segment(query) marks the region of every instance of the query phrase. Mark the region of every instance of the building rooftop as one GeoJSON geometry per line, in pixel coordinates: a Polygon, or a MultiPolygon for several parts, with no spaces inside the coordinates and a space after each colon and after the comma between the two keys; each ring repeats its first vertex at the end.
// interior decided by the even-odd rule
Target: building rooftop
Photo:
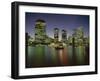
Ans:
{"type": "Polygon", "coordinates": [[[45,22],[45,21],[41,19],[37,19],[39,20],[36,20],[36,22],[45,22]]]}

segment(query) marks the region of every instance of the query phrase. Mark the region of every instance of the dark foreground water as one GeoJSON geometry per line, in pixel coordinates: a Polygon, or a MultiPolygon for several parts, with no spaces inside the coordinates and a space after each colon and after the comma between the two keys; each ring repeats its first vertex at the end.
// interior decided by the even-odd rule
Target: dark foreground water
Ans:
{"type": "Polygon", "coordinates": [[[89,48],[87,47],[82,46],[74,47],[74,48],[71,46],[67,46],[63,49],[60,49],[58,50],[52,47],[46,46],[33,46],[35,47],[31,46],[29,46],[25,49],[27,49],[26,54],[26,68],[42,67],[47,67],[62,66],[68,66],[83,65],[89,65],[89,48]]]}

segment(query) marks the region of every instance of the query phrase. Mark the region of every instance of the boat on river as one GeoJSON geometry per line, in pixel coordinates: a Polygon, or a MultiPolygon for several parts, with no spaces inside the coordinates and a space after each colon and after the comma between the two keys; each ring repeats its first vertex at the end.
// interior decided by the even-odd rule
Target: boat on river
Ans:
{"type": "Polygon", "coordinates": [[[60,42],[55,45],[55,49],[64,49],[64,46],[62,42],[60,42]]]}

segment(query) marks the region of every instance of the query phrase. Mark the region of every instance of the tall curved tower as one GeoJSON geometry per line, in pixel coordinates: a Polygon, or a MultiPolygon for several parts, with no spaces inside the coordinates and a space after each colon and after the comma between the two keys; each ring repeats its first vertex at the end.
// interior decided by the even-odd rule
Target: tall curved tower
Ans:
{"type": "Polygon", "coordinates": [[[44,20],[40,19],[38,19],[37,21],[36,19],[35,30],[35,41],[38,43],[43,43],[45,39],[46,35],[46,24],[44,20]]]}

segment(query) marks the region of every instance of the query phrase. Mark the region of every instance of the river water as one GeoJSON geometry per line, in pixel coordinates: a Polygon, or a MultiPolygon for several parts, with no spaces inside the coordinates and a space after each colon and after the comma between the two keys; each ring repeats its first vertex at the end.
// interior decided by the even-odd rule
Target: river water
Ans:
{"type": "Polygon", "coordinates": [[[26,58],[26,68],[42,67],[48,67],[63,66],[69,66],[84,65],[89,65],[89,48],[84,46],[80,46],[72,48],[74,47],[70,46],[67,46],[63,49],[56,49],[52,47],[50,47],[46,45],[44,46],[29,46],[27,47],[26,58]]]}

